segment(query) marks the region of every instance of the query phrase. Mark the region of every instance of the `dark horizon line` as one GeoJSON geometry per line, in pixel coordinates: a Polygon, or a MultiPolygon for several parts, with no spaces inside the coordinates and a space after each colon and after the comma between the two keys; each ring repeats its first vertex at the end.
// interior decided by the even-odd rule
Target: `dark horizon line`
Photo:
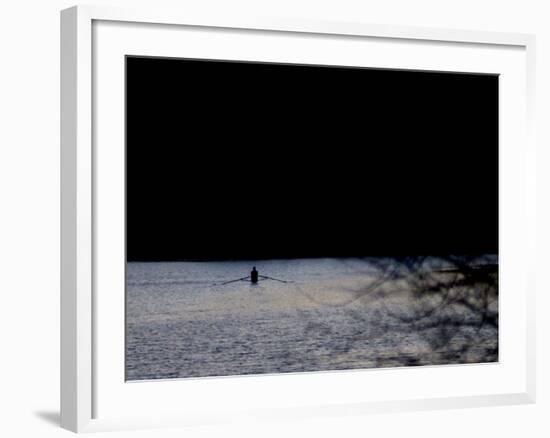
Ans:
{"type": "Polygon", "coordinates": [[[277,260],[290,260],[328,258],[358,258],[381,257],[392,257],[396,258],[417,257],[438,257],[451,256],[470,257],[484,255],[494,255],[498,256],[498,252],[490,252],[445,253],[441,253],[391,254],[377,253],[379,254],[347,255],[315,255],[293,256],[249,257],[236,257],[230,258],[226,257],[210,258],[203,257],[199,258],[170,258],[166,259],[156,258],[138,259],[140,258],[130,259],[126,259],[126,263],[135,262],[151,263],[158,262],[211,262],[234,261],[254,261],[277,260]]]}

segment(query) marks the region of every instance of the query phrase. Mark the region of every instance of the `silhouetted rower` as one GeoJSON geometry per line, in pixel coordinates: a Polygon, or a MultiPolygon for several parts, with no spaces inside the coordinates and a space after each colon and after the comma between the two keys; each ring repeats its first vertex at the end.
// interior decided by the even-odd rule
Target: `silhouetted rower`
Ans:
{"type": "Polygon", "coordinates": [[[254,266],[250,274],[251,282],[253,283],[257,283],[258,281],[258,272],[254,266]]]}

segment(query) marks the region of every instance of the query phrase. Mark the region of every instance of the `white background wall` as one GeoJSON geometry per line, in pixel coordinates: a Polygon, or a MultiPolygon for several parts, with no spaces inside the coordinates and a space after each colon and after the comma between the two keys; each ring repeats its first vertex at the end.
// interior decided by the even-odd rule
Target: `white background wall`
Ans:
{"type": "MultiPolygon", "coordinates": [[[[69,432],[58,429],[59,377],[59,10],[74,4],[70,0],[1,0],[0,9],[0,435],[7,437],[32,437],[69,436],[69,432]]],[[[550,325],[546,310],[550,308],[549,281],[542,276],[550,267],[548,226],[550,213],[550,154],[548,150],[550,127],[550,10],[545,0],[261,0],[206,0],[194,2],[181,0],[127,1],[95,1],[99,4],[169,7],[183,7],[194,3],[220,11],[239,8],[263,15],[268,14],[377,23],[536,33],[538,38],[537,71],[537,105],[539,204],[538,231],[538,401],[537,405],[318,419],[271,425],[267,428],[252,424],[196,428],[192,429],[112,433],[108,436],[242,436],[246,437],[313,436],[388,436],[459,437],[470,436],[513,437],[517,436],[536,437],[550,436],[550,393],[549,372],[550,342],[546,339],[550,325]]]]}

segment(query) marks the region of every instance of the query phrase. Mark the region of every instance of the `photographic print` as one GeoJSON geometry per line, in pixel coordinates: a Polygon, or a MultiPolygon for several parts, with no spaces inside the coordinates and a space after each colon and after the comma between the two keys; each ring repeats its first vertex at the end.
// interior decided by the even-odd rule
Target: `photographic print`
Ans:
{"type": "Polygon", "coordinates": [[[127,56],[126,69],[126,380],[141,380],[366,369],[373,368],[498,362],[498,173],[498,75],[382,69],[356,67],[127,56]]]}

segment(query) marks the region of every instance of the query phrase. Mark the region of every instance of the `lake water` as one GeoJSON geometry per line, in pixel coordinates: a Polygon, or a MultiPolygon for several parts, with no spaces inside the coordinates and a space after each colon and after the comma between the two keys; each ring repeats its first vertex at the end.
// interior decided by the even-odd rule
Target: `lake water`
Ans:
{"type": "Polygon", "coordinates": [[[496,256],[485,256],[467,263],[477,268],[465,274],[466,265],[433,258],[409,259],[406,263],[388,259],[309,259],[256,261],[127,263],[127,316],[126,376],[128,380],[156,379],[333,370],[397,366],[484,362],[498,361],[498,303],[496,287],[496,256]],[[241,281],[224,285],[220,283],[248,275],[254,264],[260,274],[287,281],[264,280],[257,284],[241,281]]]}

